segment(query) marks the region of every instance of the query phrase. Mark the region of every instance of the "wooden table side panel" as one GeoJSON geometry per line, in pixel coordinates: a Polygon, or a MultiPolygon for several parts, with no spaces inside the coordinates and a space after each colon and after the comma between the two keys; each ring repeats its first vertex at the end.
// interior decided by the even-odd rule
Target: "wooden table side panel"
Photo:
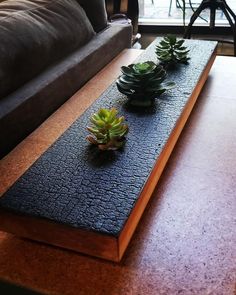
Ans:
{"type": "Polygon", "coordinates": [[[118,252],[118,246],[117,239],[111,236],[98,234],[94,232],[75,228],[52,222],[48,220],[40,219],[13,213],[5,210],[0,209],[0,230],[8,232],[18,236],[64,248],[69,249],[86,254],[114,261],[119,261],[118,252]]]}

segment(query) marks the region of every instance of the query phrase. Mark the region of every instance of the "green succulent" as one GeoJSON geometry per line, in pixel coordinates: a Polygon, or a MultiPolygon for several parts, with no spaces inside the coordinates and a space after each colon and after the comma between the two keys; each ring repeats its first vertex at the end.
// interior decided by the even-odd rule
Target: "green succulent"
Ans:
{"type": "Polygon", "coordinates": [[[165,36],[156,47],[156,51],[157,57],[160,61],[161,63],[166,64],[168,64],[187,63],[189,59],[188,54],[189,50],[184,46],[183,45],[185,41],[184,39],[179,40],[175,37],[177,36],[170,35],[165,36]]]}
{"type": "Polygon", "coordinates": [[[128,131],[128,126],[125,124],[123,124],[124,120],[125,120],[123,116],[121,117],[117,117],[118,112],[115,108],[107,109],[101,108],[99,111],[91,116],[90,120],[93,125],[92,127],[87,126],[87,130],[93,134],[89,135],[85,138],[91,143],[97,145],[99,149],[104,150],[114,150],[118,149],[123,146],[124,142],[124,137],[128,131]]]}
{"type": "Polygon", "coordinates": [[[155,97],[158,97],[167,90],[174,87],[175,83],[171,82],[162,83],[166,78],[166,72],[161,65],[157,65],[151,61],[146,61],[148,62],[139,63],[121,67],[122,75],[118,78],[116,82],[118,90],[122,93],[128,96],[131,104],[141,106],[150,106],[155,97]]]}

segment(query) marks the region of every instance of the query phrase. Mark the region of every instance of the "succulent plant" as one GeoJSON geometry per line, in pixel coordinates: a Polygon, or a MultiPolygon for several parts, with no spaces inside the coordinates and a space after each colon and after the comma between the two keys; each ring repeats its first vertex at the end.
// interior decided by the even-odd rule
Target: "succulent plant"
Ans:
{"type": "Polygon", "coordinates": [[[184,46],[183,45],[185,41],[184,39],[179,40],[175,37],[177,36],[170,35],[165,36],[156,47],[156,51],[157,57],[160,61],[161,63],[166,64],[168,64],[187,63],[189,59],[188,54],[189,50],[184,46]]]}
{"type": "Polygon", "coordinates": [[[151,61],[146,61],[146,62],[134,64],[129,64],[131,65],[121,67],[122,75],[118,78],[116,82],[118,90],[122,93],[128,96],[131,104],[141,106],[150,106],[154,98],[158,97],[167,90],[174,87],[175,83],[171,82],[162,83],[166,78],[166,72],[161,65],[157,65],[151,61]]]}
{"type": "Polygon", "coordinates": [[[87,127],[88,131],[92,133],[92,135],[89,135],[85,138],[91,143],[97,145],[100,150],[114,150],[118,149],[123,146],[124,142],[124,137],[128,131],[128,126],[125,124],[123,124],[124,120],[124,117],[117,117],[118,112],[115,108],[107,109],[101,108],[98,112],[93,114],[90,119],[90,120],[93,125],[92,127],[87,127]]]}

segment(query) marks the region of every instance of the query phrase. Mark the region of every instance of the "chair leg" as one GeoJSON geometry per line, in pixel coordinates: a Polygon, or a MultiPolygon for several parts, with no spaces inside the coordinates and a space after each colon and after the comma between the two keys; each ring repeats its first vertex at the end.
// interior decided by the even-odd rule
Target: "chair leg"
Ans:
{"type": "Polygon", "coordinates": [[[168,12],[168,16],[171,16],[172,2],[172,0],[170,0],[169,11],[168,12]]]}
{"type": "Polygon", "coordinates": [[[199,16],[202,11],[206,8],[208,7],[206,3],[203,1],[199,6],[195,12],[193,14],[190,19],[190,21],[184,34],[184,38],[186,39],[190,39],[191,35],[192,27],[195,21],[199,16]]]}
{"type": "MultiPolygon", "coordinates": [[[[231,27],[233,35],[234,52],[234,56],[236,56],[236,26],[234,22],[232,20],[229,13],[226,8],[227,7],[222,6],[221,8],[226,17],[226,18],[228,21],[231,27]]],[[[235,18],[234,19],[235,21],[235,18]]]]}

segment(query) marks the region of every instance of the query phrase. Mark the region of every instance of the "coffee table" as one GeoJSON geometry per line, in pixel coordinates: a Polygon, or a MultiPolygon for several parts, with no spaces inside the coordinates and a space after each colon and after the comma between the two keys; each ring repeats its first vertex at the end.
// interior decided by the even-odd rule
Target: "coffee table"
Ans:
{"type": "MultiPolygon", "coordinates": [[[[235,249],[236,245],[235,222],[235,194],[236,164],[235,149],[236,135],[235,131],[236,125],[235,115],[236,111],[235,91],[236,59],[232,57],[221,57],[217,56],[209,76],[162,175],[122,261],[118,264],[84,255],[76,252],[20,238],[5,232],[0,232],[0,279],[38,291],[44,294],[145,294],[154,295],[162,293],[169,295],[178,293],[189,294],[235,294],[235,249]]],[[[37,136],[29,138],[1,162],[1,188],[19,175],[20,169],[27,170],[27,158],[23,153],[33,148],[32,154],[44,146],[48,137],[42,132],[47,126],[48,129],[57,128],[57,124],[47,125],[54,120],[47,120],[42,128],[37,130],[37,136]],[[40,144],[40,135],[43,136],[40,144]]],[[[59,112],[52,117],[60,116],[59,112]]],[[[34,155],[30,161],[34,162],[34,155]]],[[[62,122],[58,119],[54,122],[62,122]]]]}
{"type": "MultiPolygon", "coordinates": [[[[100,154],[89,150],[81,140],[84,136],[85,123],[88,119],[88,115],[100,106],[111,104],[110,97],[117,97],[116,107],[123,105],[124,97],[118,97],[115,85],[111,85],[97,101],[73,124],[7,192],[0,200],[1,211],[0,228],[18,235],[115,261],[120,261],[149,200],[159,178],[193,107],[200,91],[206,80],[211,66],[214,61],[216,42],[187,41],[190,48],[192,62],[187,66],[182,66],[181,70],[172,72],[170,76],[176,77],[177,87],[171,97],[158,102],[156,107],[143,112],[134,113],[130,110],[125,113],[130,123],[135,123],[126,150],[120,154],[100,154]],[[132,135],[134,140],[138,139],[139,145],[132,144],[132,135]],[[187,83],[188,76],[192,78],[187,83]]],[[[153,59],[156,42],[138,60],[153,59]]]]}

